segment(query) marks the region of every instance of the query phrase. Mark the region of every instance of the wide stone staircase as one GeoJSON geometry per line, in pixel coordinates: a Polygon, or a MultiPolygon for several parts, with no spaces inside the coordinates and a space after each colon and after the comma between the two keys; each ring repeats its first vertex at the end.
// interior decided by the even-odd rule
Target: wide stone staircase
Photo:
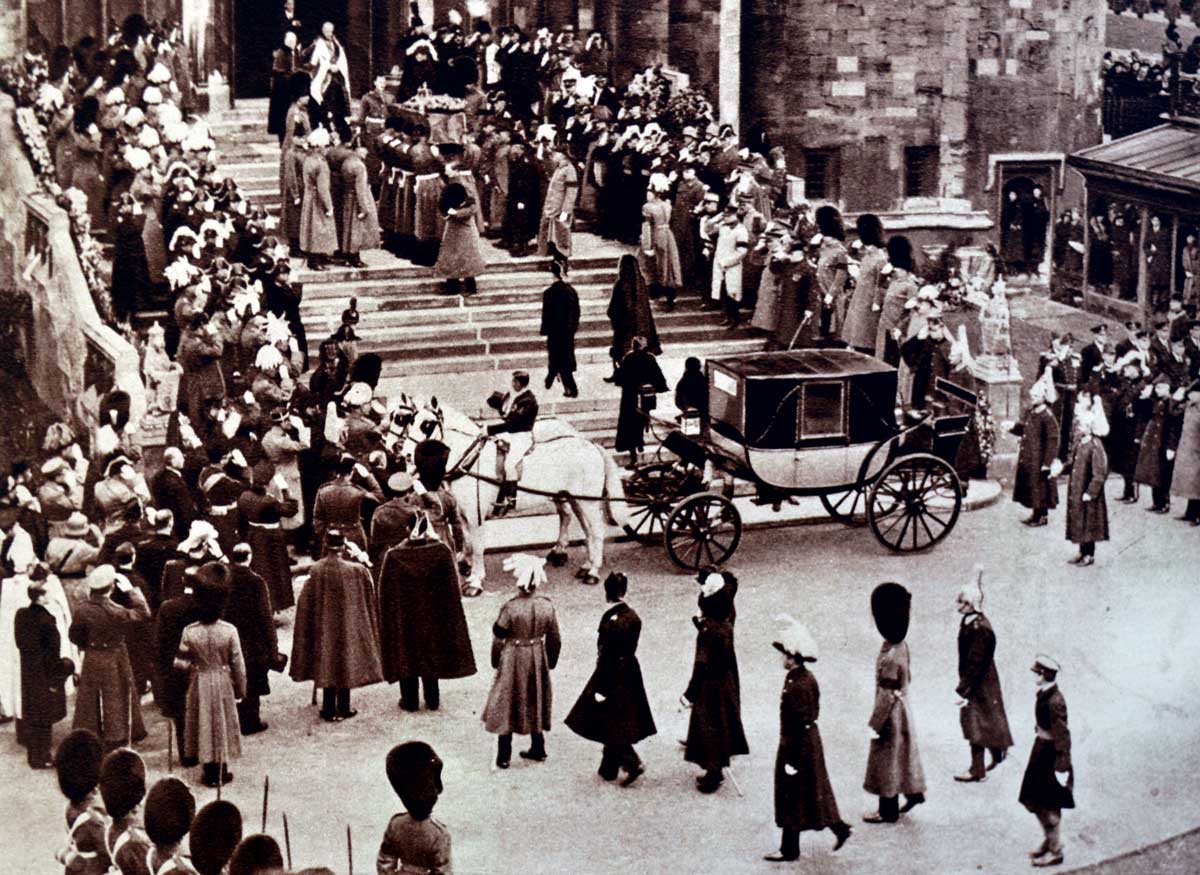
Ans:
{"type": "MultiPolygon", "coordinates": [[[[470,398],[473,405],[506,383],[509,369],[529,368],[540,396],[545,370],[544,340],[540,335],[541,295],[551,280],[546,259],[534,257],[518,259],[486,243],[488,268],[478,279],[478,293],[468,297],[440,293],[440,282],[428,268],[416,266],[380,250],[363,254],[368,266],[362,269],[340,267],[318,272],[307,271],[297,259],[292,279],[303,289],[302,311],[310,352],[336,328],[351,297],[357,299],[359,351],[378,353],[384,362],[380,391],[386,395],[402,387],[412,393],[414,386],[436,388],[442,398],[470,398]]],[[[233,177],[254,201],[277,213],[279,205],[279,152],[276,140],[266,133],[266,102],[249,100],[208,119],[220,153],[219,174],[233,177]]],[[[580,295],[582,318],[577,338],[577,356],[581,372],[608,372],[611,332],[606,314],[619,257],[626,249],[588,234],[578,234],[569,279],[580,295]]],[[[656,309],[655,320],[663,351],[662,361],[669,380],[683,358],[762,349],[762,341],[746,331],[718,328],[718,314],[700,310],[697,295],[685,294],[671,314],[656,309]]],[[[581,381],[581,399],[553,401],[543,397],[542,411],[564,417],[589,436],[609,446],[615,430],[618,390],[596,378],[581,381]]],[[[491,412],[466,406],[469,413],[487,415],[491,412]]]]}

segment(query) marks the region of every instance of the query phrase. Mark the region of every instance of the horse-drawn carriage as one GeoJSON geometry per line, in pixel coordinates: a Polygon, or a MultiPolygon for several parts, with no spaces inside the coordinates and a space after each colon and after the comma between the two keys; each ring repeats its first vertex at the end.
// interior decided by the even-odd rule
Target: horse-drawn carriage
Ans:
{"type": "Polygon", "coordinates": [[[878,359],[845,349],[807,349],[712,358],[705,363],[709,395],[707,416],[685,416],[682,427],[669,433],[662,445],[673,457],[639,466],[625,485],[628,513],[627,532],[642,541],[663,543],[676,566],[691,570],[724,563],[733,555],[742,537],[742,518],[733,500],[743,482],[753,487],[753,502],[778,509],[799,497],[816,496],[832,518],[853,526],[865,521],[881,544],[898,553],[929,549],[951,533],[961,509],[963,490],[954,462],[975,411],[976,395],[940,378],[929,411],[907,413],[896,409],[897,370],[878,359]]]}

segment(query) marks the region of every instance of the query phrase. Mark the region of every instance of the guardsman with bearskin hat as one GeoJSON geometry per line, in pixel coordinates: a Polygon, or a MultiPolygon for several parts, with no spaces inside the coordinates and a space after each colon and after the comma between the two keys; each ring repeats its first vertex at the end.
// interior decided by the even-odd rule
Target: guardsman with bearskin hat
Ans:
{"type": "Polygon", "coordinates": [[[99,778],[100,793],[110,820],[104,834],[105,846],[112,866],[123,875],[144,875],[147,871],[145,863],[151,844],[141,825],[141,810],[146,791],[146,773],[144,761],[134,750],[122,748],[109,753],[102,761],[99,778]]]}
{"type": "Polygon", "coordinates": [[[452,871],[450,834],[446,827],[430,817],[442,790],[442,762],[429,744],[419,741],[409,741],[392,748],[386,758],[386,771],[389,782],[407,810],[393,816],[387,826],[377,855],[376,872],[402,875],[448,875],[452,871]]]}
{"type": "Polygon", "coordinates": [[[109,857],[105,841],[106,815],[98,792],[103,746],[95,734],[88,730],[80,729],[71,732],[60,744],[56,752],[55,763],[59,788],[68,801],[66,812],[67,832],[67,845],[56,854],[56,859],[64,865],[64,875],[105,875],[109,869],[109,857]]]}
{"type": "Polygon", "coordinates": [[[189,859],[181,853],[181,842],[188,834],[196,809],[194,797],[186,785],[177,778],[171,776],[160,779],[152,786],[146,798],[145,809],[145,831],[153,846],[146,852],[146,870],[153,875],[199,875],[189,859]]]}

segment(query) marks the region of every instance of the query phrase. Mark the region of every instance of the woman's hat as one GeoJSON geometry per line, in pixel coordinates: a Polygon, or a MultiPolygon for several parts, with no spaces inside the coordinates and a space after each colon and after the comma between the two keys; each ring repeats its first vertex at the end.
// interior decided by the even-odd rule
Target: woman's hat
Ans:
{"type": "Polygon", "coordinates": [[[71,513],[66,522],[64,528],[64,535],[68,537],[83,537],[87,535],[89,530],[89,522],[87,517],[82,512],[76,511],[71,513]]]}

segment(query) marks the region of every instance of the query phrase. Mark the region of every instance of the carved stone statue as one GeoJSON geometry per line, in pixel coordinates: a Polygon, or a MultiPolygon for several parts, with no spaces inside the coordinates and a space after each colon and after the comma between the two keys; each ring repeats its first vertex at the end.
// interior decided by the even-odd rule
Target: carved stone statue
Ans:
{"type": "Polygon", "coordinates": [[[147,412],[153,414],[169,414],[176,408],[181,374],[182,370],[179,364],[171,360],[166,351],[165,344],[165,331],[156,320],[148,330],[147,343],[143,358],[142,371],[147,394],[147,412]]]}
{"type": "Polygon", "coordinates": [[[1005,283],[1002,278],[992,283],[990,297],[980,310],[979,317],[982,341],[981,353],[985,356],[994,356],[1000,358],[1009,358],[1012,352],[1010,314],[1005,283]]]}

